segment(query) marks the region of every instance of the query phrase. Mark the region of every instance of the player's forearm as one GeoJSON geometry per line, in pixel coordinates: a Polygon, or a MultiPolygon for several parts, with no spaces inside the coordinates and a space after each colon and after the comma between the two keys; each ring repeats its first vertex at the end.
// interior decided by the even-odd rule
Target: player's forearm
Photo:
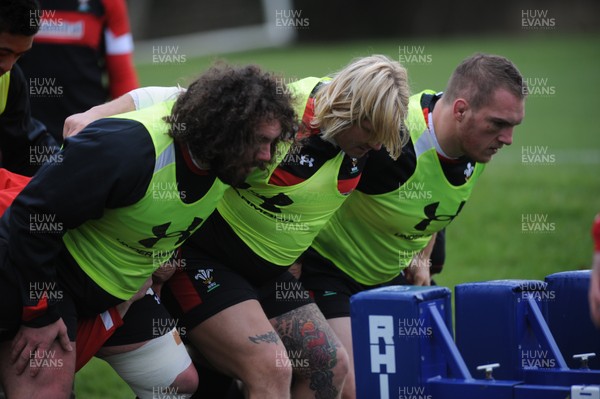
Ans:
{"type": "Polygon", "coordinates": [[[410,265],[405,272],[408,281],[414,285],[430,285],[431,277],[430,269],[431,265],[431,255],[436,239],[436,233],[434,233],[426,247],[414,255],[410,265]]]}
{"type": "Polygon", "coordinates": [[[139,110],[156,104],[162,102],[176,99],[185,89],[176,86],[170,87],[149,86],[133,90],[128,93],[132,98],[135,108],[139,110]]]}
{"type": "Polygon", "coordinates": [[[176,98],[184,89],[177,87],[146,87],[133,90],[112,101],[91,108],[87,111],[69,116],[65,121],[63,132],[63,137],[66,138],[75,135],[85,127],[91,123],[99,119],[152,106],[154,104],[176,98]]]}
{"type": "Polygon", "coordinates": [[[419,255],[421,259],[430,259],[432,251],[436,241],[437,233],[434,233],[431,237],[430,241],[429,242],[425,248],[417,255],[419,255]]]}
{"type": "Polygon", "coordinates": [[[111,101],[91,108],[83,114],[88,114],[94,120],[135,110],[135,105],[133,100],[130,94],[127,93],[111,101]]]}
{"type": "Polygon", "coordinates": [[[63,137],[65,138],[73,136],[80,132],[84,128],[91,123],[102,118],[135,110],[135,105],[132,98],[129,94],[125,94],[122,96],[109,102],[93,107],[82,113],[74,114],[66,118],[63,130],[63,137]]]}

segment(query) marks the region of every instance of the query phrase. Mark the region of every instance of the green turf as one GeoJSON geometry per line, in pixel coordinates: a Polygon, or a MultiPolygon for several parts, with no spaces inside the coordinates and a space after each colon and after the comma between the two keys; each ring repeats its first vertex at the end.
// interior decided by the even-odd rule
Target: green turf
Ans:
{"type": "Polygon", "coordinates": [[[97,358],[93,358],[88,364],[77,373],[75,384],[75,391],[77,399],[134,399],[135,395],[125,382],[120,378],[106,362],[97,358]]]}
{"type": "MultiPolygon", "coordinates": [[[[400,60],[401,48],[416,46],[422,49],[429,62],[406,63],[413,91],[429,88],[441,91],[454,67],[465,57],[477,51],[504,55],[513,60],[526,78],[543,83],[547,92],[532,94],[527,102],[525,122],[515,130],[514,145],[502,150],[489,165],[462,212],[447,230],[447,257],[444,271],[437,279],[438,284],[452,287],[462,282],[509,278],[542,279],[550,273],[589,267],[592,253],[590,229],[594,214],[600,211],[600,134],[594,126],[599,103],[596,92],[600,86],[600,35],[571,36],[550,32],[546,34],[525,33],[505,38],[482,37],[446,40],[422,39],[374,41],[296,46],[290,48],[262,50],[226,55],[220,58],[233,63],[255,63],[290,78],[325,75],[342,67],[352,58],[379,52],[400,60]],[[554,162],[523,163],[523,152],[533,148],[543,148],[554,162]],[[539,231],[523,230],[523,219],[532,216],[546,223],[538,224],[539,231]]],[[[132,394],[105,364],[95,361],[78,374],[75,390],[80,398],[134,398],[132,394]]],[[[188,58],[184,64],[152,64],[138,66],[142,85],[185,85],[195,76],[207,68],[216,57],[204,57],[193,59],[188,58]]]]}

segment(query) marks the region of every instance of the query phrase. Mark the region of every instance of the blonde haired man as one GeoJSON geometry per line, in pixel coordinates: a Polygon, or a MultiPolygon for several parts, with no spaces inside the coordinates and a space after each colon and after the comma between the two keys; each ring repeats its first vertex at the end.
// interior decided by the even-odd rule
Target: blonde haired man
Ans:
{"type": "MultiPolygon", "coordinates": [[[[340,396],[348,367],[347,353],[306,291],[287,270],[310,245],[317,234],[357,185],[369,151],[381,149],[384,144],[392,157],[397,157],[407,138],[403,123],[407,110],[409,88],[406,70],[397,62],[381,55],[355,59],[332,77],[303,79],[289,84],[287,88],[296,99],[296,111],[301,121],[296,140],[282,143],[276,149],[276,161],[266,166],[266,171],[252,172],[243,185],[227,191],[217,210],[183,248],[181,256],[187,266],[173,275],[163,289],[163,299],[185,327],[191,341],[215,368],[242,381],[247,397],[274,398],[289,398],[293,372],[292,397],[312,397],[335,398],[340,396]]],[[[87,114],[74,117],[69,122],[75,126],[93,119],[100,110],[96,109],[87,114]]],[[[154,94],[142,91],[133,95],[136,99],[156,100],[154,94]]]]}
{"type": "MultiPolygon", "coordinates": [[[[523,120],[526,86],[517,68],[506,58],[494,55],[476,54],[464,60],[455,70],[444,94],[426,90],[411,97],[406,123],[411,138],[403,149],[403,155],[394,161],[384,150],[374,152],[369,159],[357,189],[323,228],[303,257],[301,281],[314,295],[314,299],[348,352],[352,353],[349,297],[358,292],[390,283],[404,271],[412,285],[429,285],[430,254],[436,234],[452,221],[463,208],[485,165],[499,149],[512,143],[513,129],[523,120]]],[[[344,390],[344,398],[354,398],[354,372],[352,365],[344,390]]]]}

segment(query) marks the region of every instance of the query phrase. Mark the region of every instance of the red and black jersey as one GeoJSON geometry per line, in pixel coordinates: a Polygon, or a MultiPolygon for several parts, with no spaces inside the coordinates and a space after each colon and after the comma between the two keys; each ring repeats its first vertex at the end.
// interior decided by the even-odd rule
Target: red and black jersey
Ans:
{"type": "MultiPolygon", "coordinates": [[[[290,186],[298,184],[308,179],[320,169],[326,162],[339,154],[340,148],[333,144],[322,139],[320,129],[312,127],[311,122],[314,116],[314,94],[320,85],[317,85],[307,103],[298,132],[296,136],[296,141],[282,160],[271,176],[269,184],[280,186],[290,186]]],[[[362,170],[366,162],[368,155],[358,159],[346,155],[343,160],[338,175],[338,189],[340,193],[347,194],[354,190],[359,182],[362,170]]]]}
{"type": "MultiPolygon", "coordinates": [[[[88,318],[80,320],[78,324],[77,334],[76,359],[76,370],[80,369],[89,361],[108,338],[115,332],[117,328],[123,324],[123,321],[115,306],[94,318],[88,318]]],[[[27,184],[31,178],[26,176],[16,174],[0,167],[0,217],[10,205],[14,199],[27,184]]]]}
{"type": "Polygon", "coordinates": [[[43,122],[58,141],[62,143],[62,130],[65,118],[72,114],[85,111],[93,106],[98,105],[138,87],[138,81],[132,60],[133,46],[125,0],[41,0],[40,23],[39,33],[35,36],[33,47],[19,62],[29,82],[29,91],[33,116],[43,122]],[[108,87],[104,83],[108,78],[108,87]]]}
{"type": "MultiPolygon", "coordinates": [[[[371,151],[369,160],[364,168],[363,175],[357,187],[358,190],[367,194],[373,195],[385,193],[396,190],[402,185],[410,179],[416,169],[417,163],[417,159],[412,139],[403,146],[401,156],[396,160],[392,159],[384,148],[378,151],[371,151]]],[[[443,172],[448,181],[455,186],[460,186],[466,182],[464,172],[470,163],[474,165],[474,162],[466,157],[461,157],[457,159],[448,159],[438,153],[443,172]]],[[[441,94],[434,95],[424,94],[421,99],[421,106],[423,110],[423,114],[426,121],[429,113],[433,111],[436,102],[441,98],[441,94]]]]}
{"type": "MultiPolygon", "coordinates": [[[[57,300],[39,300],[28,296],[27,281],[50,282],[57,280],[56,270],[67,267],[80,270],[76,261],[65,248],[62,237],[67,230],[75,228],[89,220],[101,217],[107,210],[129,206],[141,200],[148,190],[156,162],[155,148],[147,129],[138,121],[116,118],[106,118],[93,122],[76,135],[66,139],[63,148],[56,156],[56,162],[48,162],[41,166],[34,178],[29,181],[0,219],[0,239],[9,244],[11,257],[5,260],[5,267],[10,268],[20,275],[24,323],[29,326],[44,326],[59,318],[57,300]],[[34,207],[39,215],[51,215],[56,231],[41,231],[33,235],[31,217],[34,207]],[[72,200],[78,203],[74,208],[72,200]]],[[[212,186],[216,177],[213,173],[204,173],[188,163],[181,147],[177,145],[175,149],[176,175],[179,192],[186,194],[180,199],[187,203],[193,203],[203,196],[212,186]]],[[[83,292],[78,285],[79,274],[74,273],[61,273],[60,284],[67,289],[71,289],[75,296],[93,294],[98,305],[106,303],[101,295],[109,295],[99,291],[91,291],[88,285],[83,292]]],[[[18,190],[12,182],[1,175],[9,189],[18,190]]],[[[13,200],[10,196],[1,200],[6,204],[13,200]]]]}

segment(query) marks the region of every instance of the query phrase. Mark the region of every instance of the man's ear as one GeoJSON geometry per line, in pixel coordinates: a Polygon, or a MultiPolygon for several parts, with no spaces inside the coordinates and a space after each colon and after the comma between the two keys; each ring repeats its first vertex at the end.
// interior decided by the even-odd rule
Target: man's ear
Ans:
{"type": "Polygon", "coordinates": [[[464,119],[465,114],[469,108],[469,104],[466,100],[462,98],[459,98],[454,101],[453,106],[453,114],[456,120],[460,122],[464,119]]]}

